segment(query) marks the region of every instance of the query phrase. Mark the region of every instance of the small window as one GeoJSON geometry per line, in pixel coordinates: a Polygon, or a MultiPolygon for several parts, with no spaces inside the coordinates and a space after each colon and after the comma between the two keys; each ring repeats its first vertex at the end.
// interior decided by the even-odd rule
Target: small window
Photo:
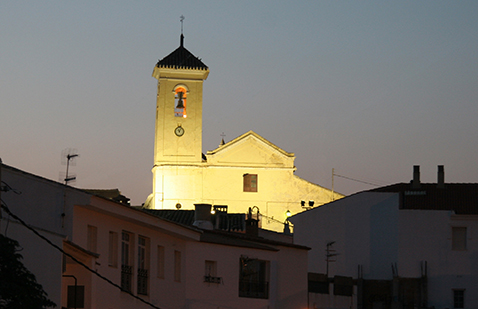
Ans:
{"type": "Polygon", "coordinates": [[[454,308],[465,308],[464,303],[464,296],[465,290],[461,289],[456,289],[458,290],[453,290],[453,294],[454,308]]]}
{"type": "Polygon", "coordinates": [[[244,174],[243,177],[243,191],[246,192],[257,192],[258,190],[258,175],[256,174],[244,174]]]}
{"type": "Polygon", "coordinates": [[[466,250],[467,248],[467,240],[466,242],[467,234],[467,228],[465,227],[452,227],[452,250],[460,251],[461,250],[466,250]]]}
{"type": "Polygon", "coordinates": [[[179,251],[174,251],[174,280],[177,282],[181,282],[181,252],[179,251]]]}
{"type": "Polygon", "coordinates": [[[205,271],[204,282],[211,283],[221,283],[221,278],[217,276],[217,263],[216,261],[206,260],[205,263],[205,271]]]}
{"type": "Polygon", "coordinates": [[[205,260],[205,274],[206,276],[210,276],[215,277],[216,275],[216,261],[205,260]]]}
{"type": "Polygon", "coordinates": [[[116,268],[118,265],[118,233],[110,231],[109,234],[109,250],[108,261],[108,265],[116,268]]]}
{"type": "Polygon", "coordinates": [[[84,286],[74,286],[69,285],[67,289],[67,304],[68,308],[84,308],[84,286]]]}
{"type": "Polygon", "coordinates": [[[87,250],[97,253],[97,227],[88,225],[87,230],[87,250]]]}
{"type": "Polygon", "coordinates": [[[164,279],[164,270],[165,266],[164,253],[164,247],[162,246],[158,246],[157,249],[157,277],[163,279],[164,279]]]}

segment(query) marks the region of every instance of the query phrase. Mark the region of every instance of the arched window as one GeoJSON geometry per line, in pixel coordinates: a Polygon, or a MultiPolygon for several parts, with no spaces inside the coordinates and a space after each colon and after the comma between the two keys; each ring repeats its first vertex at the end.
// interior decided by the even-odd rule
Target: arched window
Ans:
{"type": "Polygon", "coordinates": [[[185,87],[183,86],[178,86],[174,88],[175,98],[175,105],[174,112],[176,117],[181,117],[186,118],[187,116],[186,109],[187,95],[187,91],[185,87]]]}

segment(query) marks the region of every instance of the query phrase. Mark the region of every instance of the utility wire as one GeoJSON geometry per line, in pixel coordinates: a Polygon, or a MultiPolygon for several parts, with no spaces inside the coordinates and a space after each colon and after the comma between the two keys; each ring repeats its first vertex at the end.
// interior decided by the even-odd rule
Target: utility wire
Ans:
{"type": "Polygon", "coordinates": [[[332,175],[339,177],[354,181],[366,184],[372,185],[377,187],[381,186],[380,185],[368,182],[367,182],[360,180],[355,179],[348,177],[333,173],[335,174],[332,175]]]}
{"type": "Polygon", "coordinates": [[[109,279],[103,276],[96,271],[92,269],[88,266],[77,259],[70,254],[67,253],[62,249],[53,243],[47,238],[40,234],[34,229],[28,225],[21,219],[10,211],[3,199],[0,204],[3,209],[12,217],[20,222],[20,223],[39,237],[58,250],[65,255],[69,257],[74,261],[103,280],[124,292],[125,292],[136,299],[156,309],[162,309],[158,307],[131,293],[131,292],[125,290],[120,286],[109,279]]]}

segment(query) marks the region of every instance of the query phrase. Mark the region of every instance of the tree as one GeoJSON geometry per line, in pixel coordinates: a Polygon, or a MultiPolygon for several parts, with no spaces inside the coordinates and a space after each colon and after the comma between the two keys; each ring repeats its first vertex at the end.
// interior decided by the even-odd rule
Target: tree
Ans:
{"type": "Polygon", "coordinates": [[[23,256],[18,253],[19,244],[16,240],[0,235],[0,309],[20,308],[37,309],[42,309],[50,307],[56,307],[56,304],[49,299],[41,284],[37,283],[34,275],[22,263],[23,256]]]}

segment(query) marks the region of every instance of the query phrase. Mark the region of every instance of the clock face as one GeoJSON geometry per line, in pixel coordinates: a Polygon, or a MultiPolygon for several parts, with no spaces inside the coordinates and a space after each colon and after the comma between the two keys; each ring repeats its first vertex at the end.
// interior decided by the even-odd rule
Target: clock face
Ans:
{"type": "Polygon", "coordinates": [[[177,136],[179,137],[183,135],[185,131],[184,128],[180,127],[182,126],[177,126],[179,127],[176,127],[175,131],[174,131],[177,136]]]}

